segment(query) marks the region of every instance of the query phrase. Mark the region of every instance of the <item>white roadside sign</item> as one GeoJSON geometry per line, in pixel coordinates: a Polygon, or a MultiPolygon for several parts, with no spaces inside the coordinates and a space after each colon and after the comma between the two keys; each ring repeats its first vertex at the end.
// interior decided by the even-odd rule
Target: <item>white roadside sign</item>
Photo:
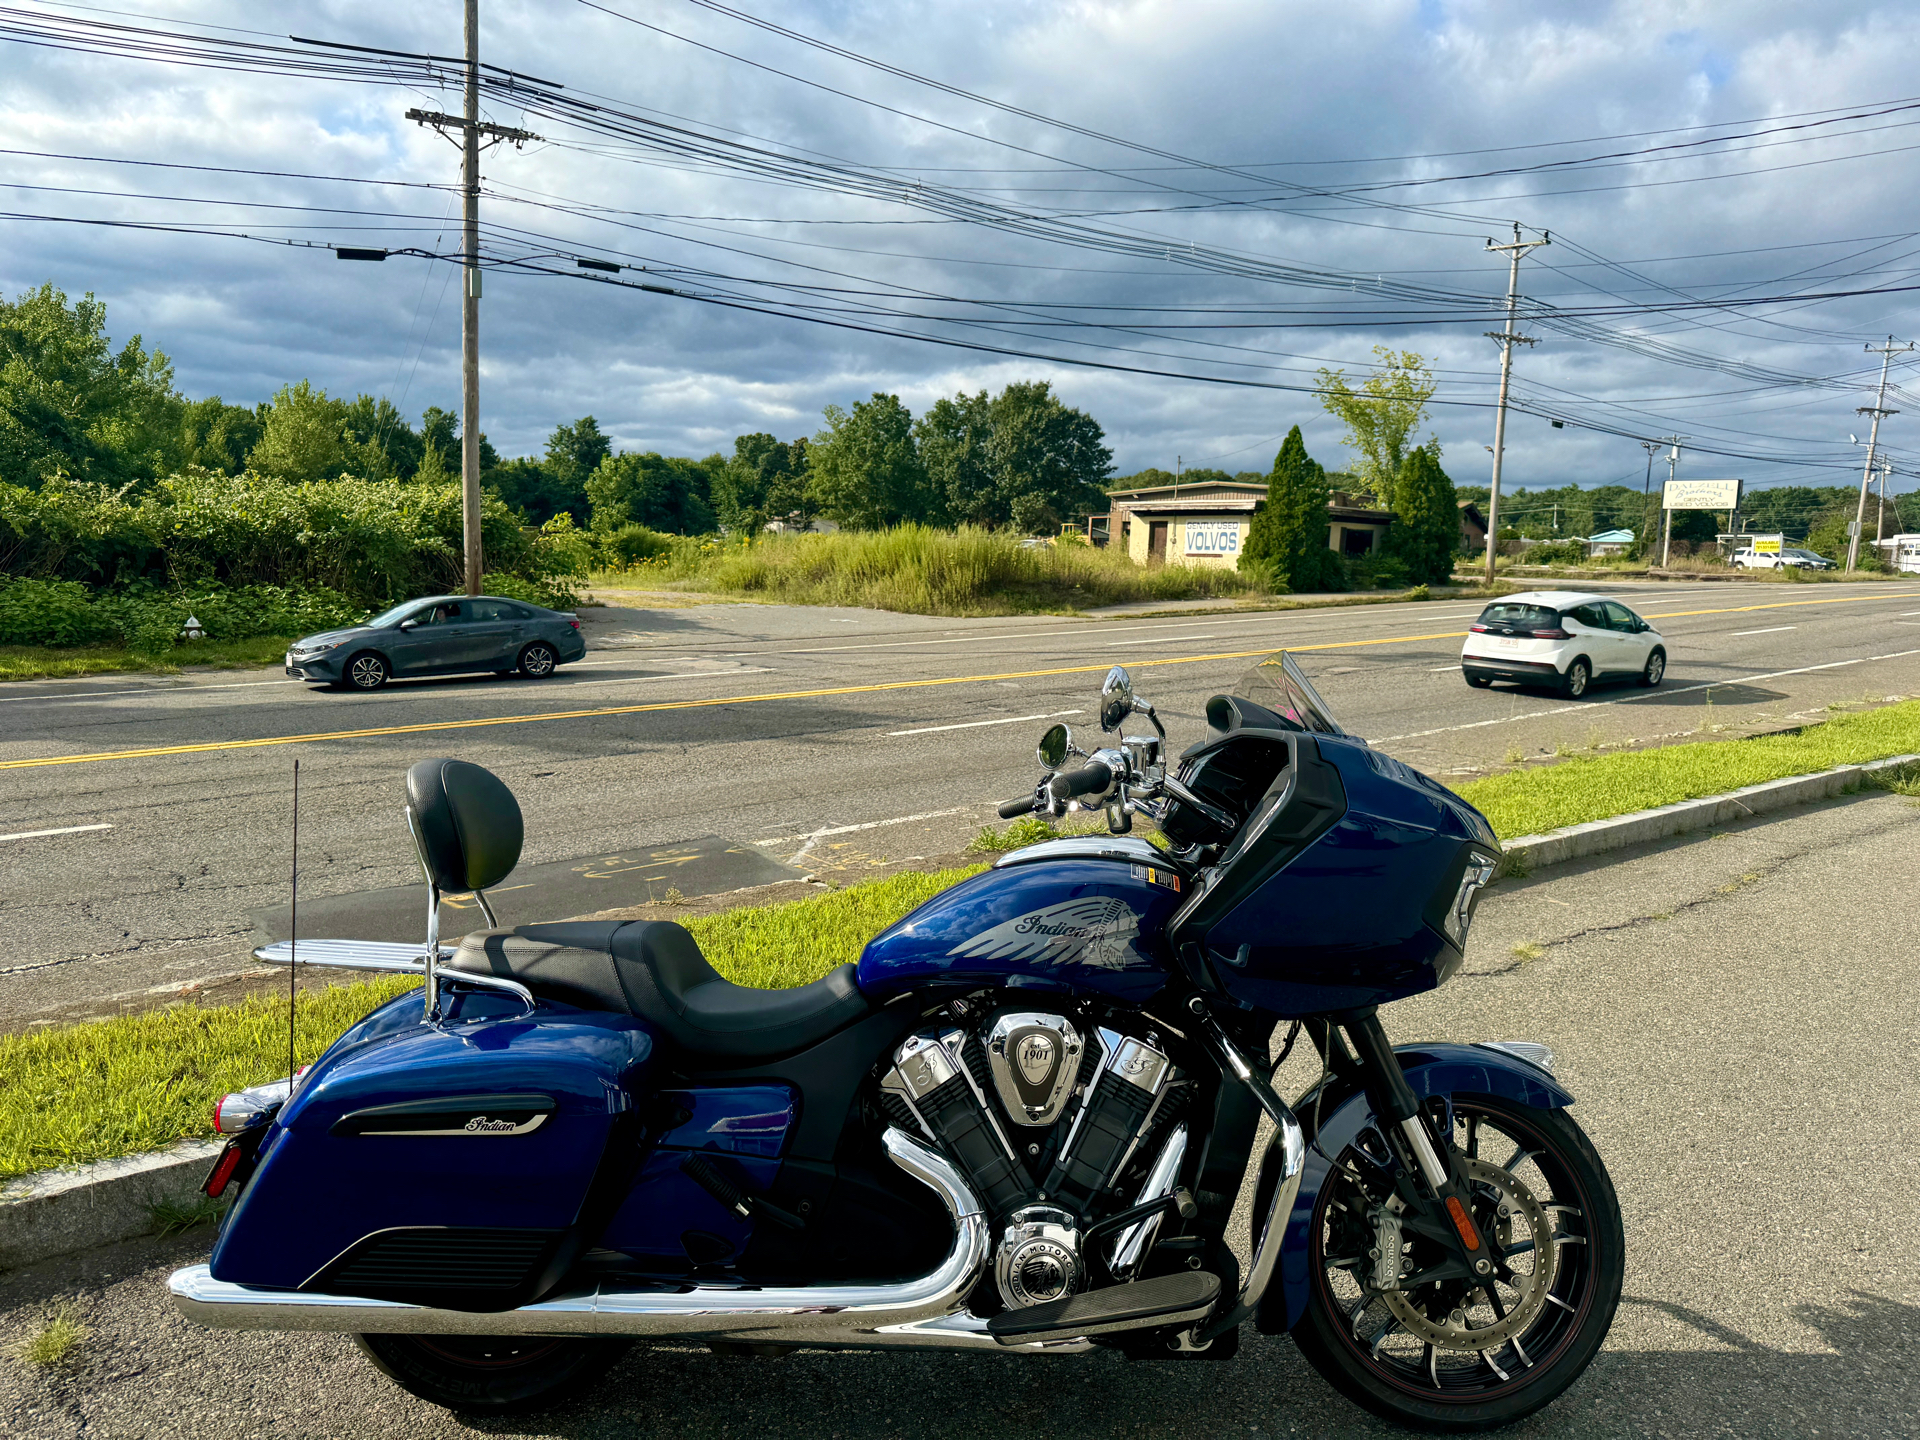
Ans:
{"type": "Polygon", "coordinates": [[[1241,524],[1236,521],[1190,521],[1185,523],[1185,553],[1190,556],[1217,557],[1238,559],[1241,535],[1241,524]]]}
{"type": "Polygon", "coordinates": [[[1675,480],[1664,483],[1664,509],[1731,511],[1739,507],[1743,481],[1738,479],[1718,479],[1714,480],[1675,480]]]}

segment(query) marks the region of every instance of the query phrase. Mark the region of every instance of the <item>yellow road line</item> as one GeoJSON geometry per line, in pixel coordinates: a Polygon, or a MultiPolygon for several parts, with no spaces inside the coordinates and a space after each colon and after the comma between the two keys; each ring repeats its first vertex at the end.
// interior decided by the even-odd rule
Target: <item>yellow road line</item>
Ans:
{"type": "MultiPolygon", "coordinates": [[[[907,680],[863,685],[585,709],[527,715],[435,721],[405,725],[0,761],[0,771],[217,752],[314,742],[337,741],[725,706],[1102,672],[1111,666],[1111,660],[1093,664],[981,675],[907,680]]],[[[1463,638],[1466,631],[1285,646],[1296,653],[1463,638]]],[[[1131,670],[1262,657],[1274,653],[1274,646],[1253,650],[1130,662],[1131,670]]],[[[1666,614],[1657,618],[1716,614],[1881,598],[1866,596],[1788,602],[1666,614]]]]}

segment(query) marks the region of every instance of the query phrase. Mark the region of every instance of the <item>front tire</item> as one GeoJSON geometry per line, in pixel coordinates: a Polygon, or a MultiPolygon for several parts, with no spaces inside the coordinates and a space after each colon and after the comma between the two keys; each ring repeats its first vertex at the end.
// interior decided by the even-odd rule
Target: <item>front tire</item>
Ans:
{"type": "MultiPolygon", "coordinates": [[[[1564,1110],[1541,1110],[1489,1095],[1458,1093],[1451,1098],[1453,1147],[1475,1163],[1471,1188],[1484,1234],[1501,1236],[1506,1259],[1492,1288],[1445,1282],[1395,1294],[1399,1310],[1368,1283],[1374,1263],[1365,1252],[1375,1235],[1365,1211],[1393,1190],[1359,1147],[1344,1151],[1316,1203],[1309,1235],[1308,1302],[1293,1339],[1322,1376],[1357,1405],[1401,1425],[1426,1430],[1474,1432],[1510,1425],[1559,1397],[1588,1367],[1611,1326],[1623,1281],[1624,1243],[1618,1201],[1604,1166],[1585,1135],[1564,1110]],[[1439,1346],[1412,1333],[1403,1317],[1442,1336],[1439,1346]],[[1529,1237],[1547,1236],[1546,1256],[1529,1237]]],[[[1402,1232],[1409,1270],[1431,1265],[1431,1244],[1402,1232]]]]}
{"type": "Polygon", "coordinates": [[[372,652],[365,652],[354,656],[348,661],[345,670],[345,683],[353,689],[364,691],[378,690],[385,685],[390,675],[389,667],[381,656],[372,652]]]}
{"type": "Polygon", "coordinates": [[[540,679],[551,675],[558,663],[557,655],[552,648],[543,642],[536,642],[525,647],[520,654],[518,668],[521,674],[529,678],[540,679]]]}
{"type": "Polygon", "coordinates": [[[532,1337],[445,1337],[357,1334],[354,1341],[375,1367],[407,1391],[431,1403],[465,1413],[525,1412],[550,1408],[593,1386],[630,1346],[629,1341],[532,1337]]]}
{"type": "Polygon", "coordinates": [[[1650,654],[1640,678],[1640,685],[1650,688],[1657,687],[1665,674],[1666,658],[1664,650],[1657,647],[1650,654]]]}
{"type": "Polygon", "coordinates": [[[1570,699],[1580,699],[1587,691],[1591,682],[1591,671],[1588,660],[1582,658],[1578,658],[1569,665],[1561,683],[1563,694],[1570,699]]]}

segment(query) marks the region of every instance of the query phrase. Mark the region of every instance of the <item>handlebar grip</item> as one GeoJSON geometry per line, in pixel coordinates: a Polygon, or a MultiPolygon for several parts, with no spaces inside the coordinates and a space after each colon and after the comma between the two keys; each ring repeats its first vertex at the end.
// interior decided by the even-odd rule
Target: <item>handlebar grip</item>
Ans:
{"type": "Polygon", "coordinates": [[[1036,798],[1034,794],[1029,794],[1001,803],[996,810],[1001,819],[1011,819],[1032,813],[1036,806],[1036,798]]]}
{"type": "Polygon", "coordinates": [[[1091,761],[1071,772],[1057,772],[1048,783],[1049,793],[1057,800],[1065,801],[1083,795],[1105,791],[1112,783],[1114,776],[1108,765],[1098,760],[1091,761]]]}

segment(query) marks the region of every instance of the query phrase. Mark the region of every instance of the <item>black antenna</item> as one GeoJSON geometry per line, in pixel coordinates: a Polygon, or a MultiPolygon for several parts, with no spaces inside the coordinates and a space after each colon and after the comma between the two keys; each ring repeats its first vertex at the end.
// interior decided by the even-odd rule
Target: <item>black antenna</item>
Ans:
{"type": "Polygon", "coordinates": [[[292,837],[289,963],[288,1099],[291,1100],[295,1071],[295,1051],[298,909],[298,807],[299,761],[296,757],[293,763],[293,812],[292,837]]]}

